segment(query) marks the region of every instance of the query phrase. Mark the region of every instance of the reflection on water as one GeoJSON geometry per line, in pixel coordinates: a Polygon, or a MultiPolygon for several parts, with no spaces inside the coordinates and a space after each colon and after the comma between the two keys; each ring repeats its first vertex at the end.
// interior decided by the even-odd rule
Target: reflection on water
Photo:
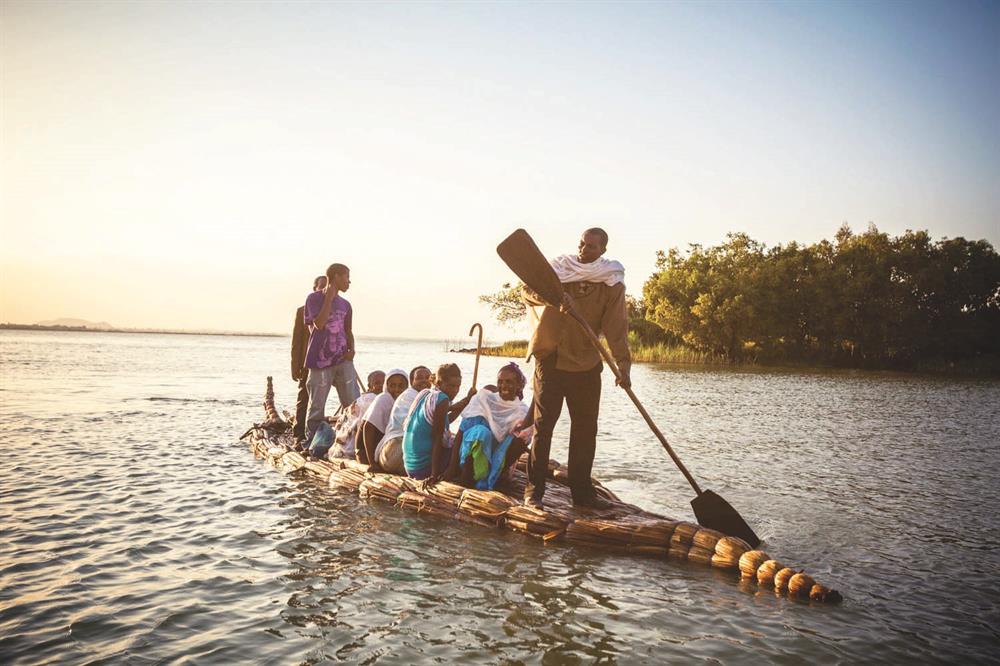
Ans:
{"type": "MultiPolygon", "coordinates": [[[[703,661],[886,661],[992,659],[998,641],[1000,465],[1000,383],[858,373],[746,372],[637,366],[636,391],[696,477],[734,503],[765,539],[764,549],[845,592],[845,604],[822,607],[780,598],[714,570],[547,545],[512,532],[460,525],[331,492],[310,480],[287,478],[265,466],[234,440],[259,414],[264,377],[286,368],[287,339],[6,332],[0,334],[0,420],[7,450],[0,468],[0,659],[3,663],[106,660],[289,661],[546,663],[703,661]]],[[[626,500],[677,517],[690,518],[692,492],[621,393],[606,384],[595,473],[626,500]]],[[[367,341],[357,361],[362,370],[455,360],[471,372],[472,356],[447,355],[439,343],[367,341]]],[[[291,379],[275,376],[280,406],[290,406],[295,395],[291,379]]],[[[484,358],[480,376],[494,373],[506,360],[484,358]]],[[[555,444],[553,456],[565,458],[565,445],[555,444]]]]}

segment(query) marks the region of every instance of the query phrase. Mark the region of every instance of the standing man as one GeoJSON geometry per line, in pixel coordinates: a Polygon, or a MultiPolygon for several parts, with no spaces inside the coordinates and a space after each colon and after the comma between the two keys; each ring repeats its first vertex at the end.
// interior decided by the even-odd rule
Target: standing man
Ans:
{"type": "MultiPolygon", "coordinates": [[[[308,402],[308,395],[306,383],[308,373],[305,367],[307,343],[309,335],[309,331],[304,321],[304,306],[300,306],[296,311],[293,327],[291,355],[291,372],[293,380],[298,383],[295,424],[293,430],[296,444],[300,446],[305,439],[305,432],[308,402]]],[[[325,274],[314,278],[313,293],[324,289],[327,283],[325,274]]]]}
{"type": "MultiPolygon", "coordinates": [[[[544,307],[537,321],[528,350],[528,358],[535,357],[533,384],[535,433],[529,461],[529,478],[525,492],[525,504],[530,507],[542,508],[553,429],[558,419],[565,399],[571,420],[568,463],[569,482],[574,505],[592,507],[599,505],[591,480],[591,471],[595,452],[601,385],[602,362],[600,356],[579,324],[560,308],[544,307]]],[[[593,227],[583,233],[576,256],[562,255],[551,262],[566,292],[572,297],[580,314],[598,334],[603,334],[623,376],[618,385],[630,386],[631,358],[627,342],[628,327],[623,264],[603,258],[608,242],[606,231],[593,227]]],[[[525,297],[528,306],[544,306],[535,294],[526,289],[525,297]]]]}
{"type": "Polygon", "coordinates": [[[321,290],[309,294],[304,305],[303,320],[310,332],[305,365],[308,371],[306,383],[309,402],[306,423],[306,438],[311,439],[319,425],[325,418],[325,406],[331,386],[336,387],[341,406],[351,405],[357,398],[356,372],[353,363],[355,346],[352,328],[352,309],[350,303],[338,294],[348,291],[350,284],[350,272],[348,266],[334,262],[326,271],[327,285],[321,290]]]}

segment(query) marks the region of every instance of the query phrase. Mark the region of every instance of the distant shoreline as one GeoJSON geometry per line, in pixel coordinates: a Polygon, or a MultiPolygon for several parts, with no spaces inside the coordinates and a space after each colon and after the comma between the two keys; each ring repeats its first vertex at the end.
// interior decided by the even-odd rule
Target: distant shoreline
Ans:
{"type": "Polygon", "coordinates": [[[37,325],[1,323],[0,330],[44,331],[63,332],[110,333],[135,334],[201,335],[241,337],[289,337],[285,334],[269,333],[228,332],[212,331],[192,331],[161,329],[133,329],[111,328],[90,328],[85,326],[37,325]]]}

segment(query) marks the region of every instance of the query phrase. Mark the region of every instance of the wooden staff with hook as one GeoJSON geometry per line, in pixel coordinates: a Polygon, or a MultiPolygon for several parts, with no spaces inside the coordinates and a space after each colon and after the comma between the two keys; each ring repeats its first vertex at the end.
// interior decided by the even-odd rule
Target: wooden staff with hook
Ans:
{"type": "Polygon", "coordinates": [[[475,389],[477,382],[479,364],[483,339],[483,326],[479,323],[474,323],[470,329],[469,335],[471,336],[478,326],[479,331],[477,345],[472,386],[475,389]]]}

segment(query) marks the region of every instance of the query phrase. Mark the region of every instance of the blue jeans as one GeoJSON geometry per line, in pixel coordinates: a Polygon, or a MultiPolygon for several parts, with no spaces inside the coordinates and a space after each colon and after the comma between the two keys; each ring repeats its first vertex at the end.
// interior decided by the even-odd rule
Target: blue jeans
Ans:
{"type": "Polygon", "coordinates": [[[338,396],[341,406],[347,406],[353,403],[360,395],[356,380],[356,372],[352,361],[343,361],[338,364],[326,368],[318,369],[309,368],[306,386],[309,398],[308,411],[306,422],[306,438],[310,441],[320,423],[325,419],[325,407],[331,387],[336,387],[338,396]]]}

